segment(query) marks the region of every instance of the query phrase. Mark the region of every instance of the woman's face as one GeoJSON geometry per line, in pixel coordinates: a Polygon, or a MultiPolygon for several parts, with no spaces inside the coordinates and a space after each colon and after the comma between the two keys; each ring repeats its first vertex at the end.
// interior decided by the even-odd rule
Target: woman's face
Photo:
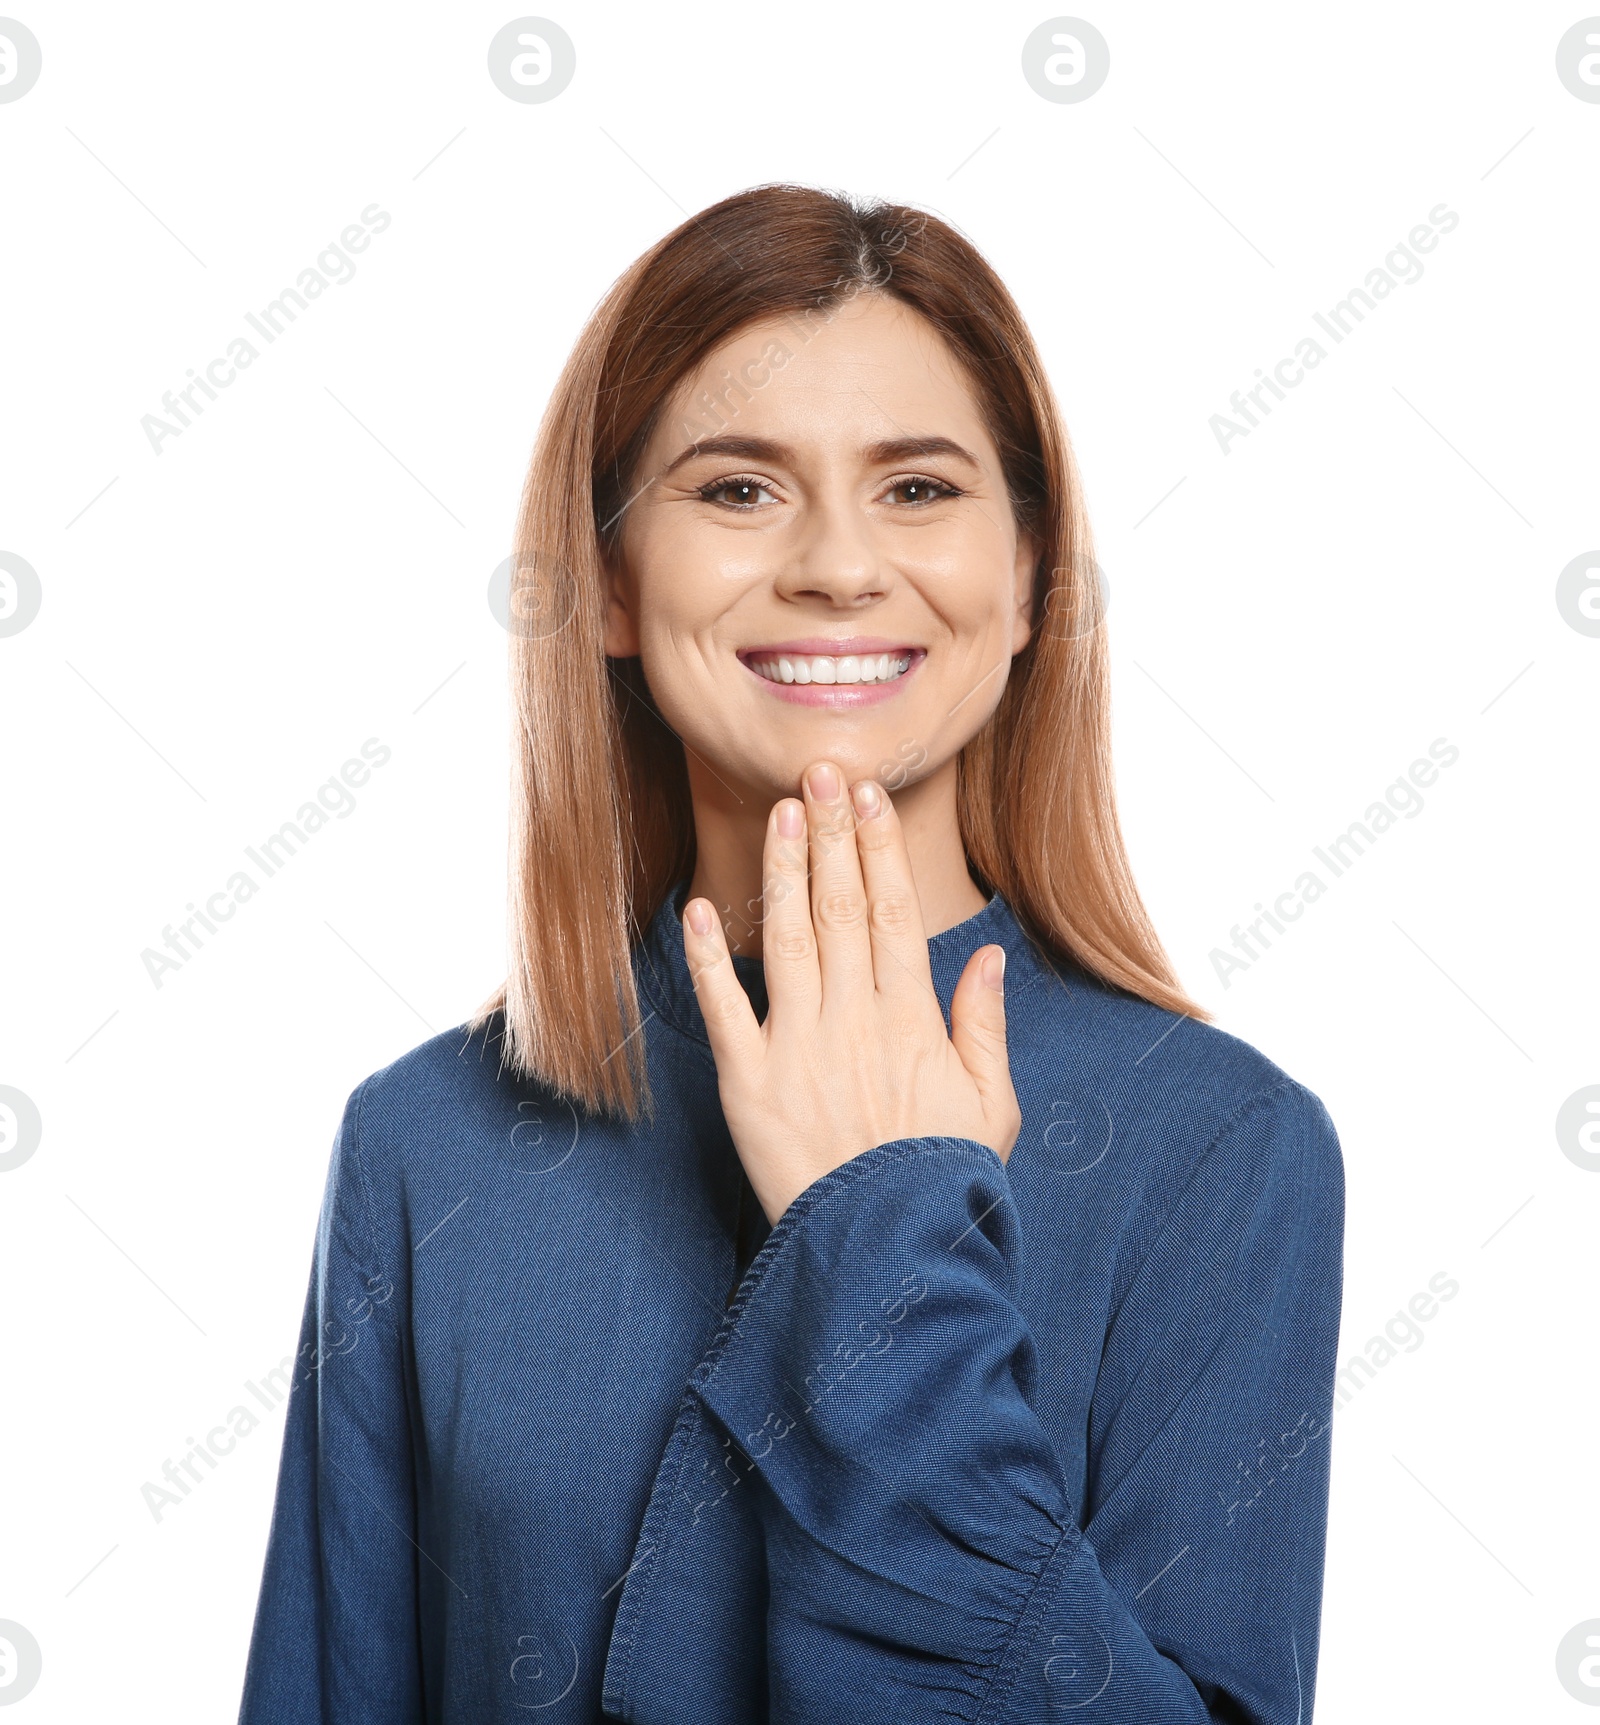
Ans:
{"type": "Polygon", "coordinates": [[[959,363],[927,320],[901,302],[869,291],[828,311],[752,324],[710,355],[665,403],[634,480],[613,584],[605,651],[616,657],[638,655],[657,706],[687,746],[695,795],[754,791],[763,817],[772,800],[795,793],[804,767],[823,756],[839,763],[849,780],[873,775],[893,790],[937,772],[983,725],[1002,697],[1012,657],[1027,643],[1036,545],[1018,534],[996,449],[959,363]]]}

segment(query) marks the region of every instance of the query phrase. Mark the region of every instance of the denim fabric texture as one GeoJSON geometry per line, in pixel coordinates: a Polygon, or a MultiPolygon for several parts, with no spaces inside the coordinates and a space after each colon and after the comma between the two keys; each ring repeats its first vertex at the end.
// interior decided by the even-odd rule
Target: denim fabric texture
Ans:
{"type": "MultiPolygon", "coordinates": [[[[243,1725],[472,1725],[622,1719],[641,1725],[907,1725],[911,1722],[1310,1725],[1316,1672],[1342,1258],[1343,1176],[1339,1139],[1319,1099],[1242,1040],[1105,988],[1036,948],[1002,898],[928,942],[943,1011],[970,955],[992,941],[1005,946],[1009,1055],[1024,1124],[1008,1163],[969,1138],[924,1136],[877,1145],[821,1178],[769,1229],[729,1139],[680,933],[682,881],[634,949],[656,1121],[636,1128],[590,1117],[500,1069],[498,1028],[437,1036],[356,1087],[334,1140],[240,1719],[243,1725]]],[[[734,964],[759,1016],[767,1010],[759,959],[734,964]]]]}

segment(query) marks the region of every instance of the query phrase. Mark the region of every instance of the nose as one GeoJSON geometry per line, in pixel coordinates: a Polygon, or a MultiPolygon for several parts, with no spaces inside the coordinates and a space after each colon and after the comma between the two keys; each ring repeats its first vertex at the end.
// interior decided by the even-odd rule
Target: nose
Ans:
{"type": "Polygon", "coordinates": [[[812,498],[775,583],[780,596],[792,600],[819,599],[834,607],[853,609],[888,596],[894,579],[859,503],[847,495],[832,493],[812,498]]]}

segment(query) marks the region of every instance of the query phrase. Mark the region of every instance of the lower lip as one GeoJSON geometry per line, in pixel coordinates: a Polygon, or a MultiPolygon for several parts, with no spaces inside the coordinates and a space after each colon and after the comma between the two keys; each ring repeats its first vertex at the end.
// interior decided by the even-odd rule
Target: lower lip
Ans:
{"type": "Polygon", "coordinates": [[[850,684],[784,683],[764,676],[741,659],[747,671],[771,694],[792,704],[839,709],[850,709],[878,704],[895,696],[915,674],[926,655],[926,650],[912,649],[910,663],[905,672],[890,681],[850,684]]]}

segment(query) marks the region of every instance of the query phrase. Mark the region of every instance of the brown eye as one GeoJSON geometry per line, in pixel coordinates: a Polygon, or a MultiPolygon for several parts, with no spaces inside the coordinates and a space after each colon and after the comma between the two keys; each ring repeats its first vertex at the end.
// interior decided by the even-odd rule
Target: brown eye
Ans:
{"type": "Polygon", "coordinates": [[[703,501],[717,503],[735,510],[751,510],[757,506],[760,494],[765,488],[761,481],[752,477],[737,476],[730,478],[723,478],[701,487],[698,494],[703,501]]]}
{"type": "Polygon", "coordinates": [[[961,494],[956,488],[935,479],[919,476],[914,476],[894,482],[890,494],[903,493],[902,502],[913,507],[922,506],[961,494]]]}

